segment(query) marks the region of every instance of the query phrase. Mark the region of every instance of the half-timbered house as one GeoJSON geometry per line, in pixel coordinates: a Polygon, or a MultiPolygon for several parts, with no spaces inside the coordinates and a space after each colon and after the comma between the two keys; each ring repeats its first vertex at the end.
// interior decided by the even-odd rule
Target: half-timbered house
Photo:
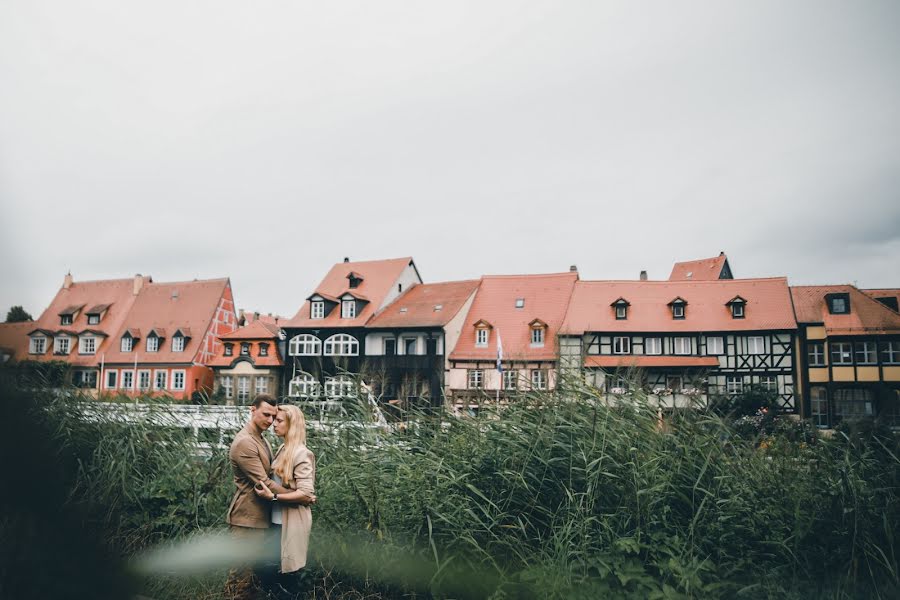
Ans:
{"type": "Polygon", "coordinates": [[[705,402],[710,394],[739,394],[753,384],[777,394],[780,409],[787,412],[795,411],[794,393],[793,352],[796,327],[786,278],[765,279],[723,279],[667,281],[580,281],[576,284],[569,309],[560,331],[561,360],[567,369],[582,372],[594,385],[613,395],[626,393],[630,386],[640,385],[661,396],[670,405],[688,405],[697,401],[705,402]]]}
{"type": "Polygon", "coordinates": [[[882,302],[850,285],[792,286],[791,290],[799,328],[799,346],[798,353],[803,415],[810,417],[819,428],[832,427],[843,420],[878,417],[893,426],[900,426],[900,315],[882,302]]]}

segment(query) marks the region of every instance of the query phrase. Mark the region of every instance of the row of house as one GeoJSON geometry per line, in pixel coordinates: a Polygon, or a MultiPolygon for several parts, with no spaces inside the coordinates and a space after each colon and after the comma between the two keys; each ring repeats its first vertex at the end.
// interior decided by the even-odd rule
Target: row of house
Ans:
{"type": "Polygon", "coordinates": [[[336,263],[290,319],[236,314],[228,280],[159,285],[143,278],[106,282],[65,283],[49,309],[35,323],[14,325],[28,340],[27,358],[41,360],[64,357],[72,364],[74,383],[101,391],[167,392],[182,398],[204,389],[241,404],[263,392],[302,400],[339,399],[364,393],[385,404],[435,403],[447,398],[458,405],[476,405],[488,398],[508,400],[523,391],[555,388],[561,376],[579,376],[605,394],[619,395],[640,384],[671,406],[687,405],[717,395],[739,394],[754,386],[776,393],[780,410],[812,419],[823,428],[847,418],[878,415],[900,426],[900,319],[897,290],[861,290],[851,285],[790,286],[785,278],[735,279],[725,253],[713,258],[676,264],[667,280],[648,280],[645,273],[630,281],[582,281],[575,267],[554,274],[485,276],[467,281],[424,283],[412,258],[336,263]],[[132,298],[100,294],[104,288],[130,288],[132,298]],[[195,319],[175,306],[202,305],[195,319]]]}

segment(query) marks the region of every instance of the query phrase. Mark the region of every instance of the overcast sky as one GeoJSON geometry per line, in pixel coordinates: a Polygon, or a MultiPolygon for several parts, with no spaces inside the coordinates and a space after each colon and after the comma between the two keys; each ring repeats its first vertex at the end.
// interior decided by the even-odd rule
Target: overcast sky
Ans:
{"type": "Polygon", "coordinates": [[[475,278],[482,274],[556,272],[576,263],[583,279],[667,277],[673,262],[727,253],[736,277],[787,275],[792,284],[857,282],[861,287],[900,287],[900,1],[565,1],[389,2],[235,1],[5,0],[0,8],[0,320],[17,303],[37,317],[49,303],[69,270],[77,281],[151,274],[157,282],[230,276],[238,307],[292,316],[334,262],[412,255],[425,281],[475,278]]]}

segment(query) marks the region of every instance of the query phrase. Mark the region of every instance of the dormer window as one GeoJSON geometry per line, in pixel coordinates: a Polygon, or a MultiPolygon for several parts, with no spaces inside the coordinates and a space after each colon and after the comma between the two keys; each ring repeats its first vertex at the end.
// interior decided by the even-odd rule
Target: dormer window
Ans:
{"type": "Polygon", "coordinates": [[[124,353],[132,352],[134,343],[134,339],[131,335],[127,334],[121,338],[120,343],[120,351],[124,353]]]}
{"type": "Polygon", "coordinates": [[[835,294],[830,294],[826,295],[826,301],[830,314],[850,314],[850,307],[849,294],[845,293],[837,293],[835,294]]]}
{"type": "Polygon", "coordinates": [[[476,332],[476,345],[481,346],[487,346],[489,338],[489,331],[486,329],[477,329],[476,332]]]}
{"type": "Polygon", "coordinates": [[[249,356],[250,352],[250,343],[246,342],[242,342],[244,343],[241,343],[241,355],[244,356],[249,356]]]}
{"type": "Polygon", "coordinates": [[[30,339],[29,349],[29,353],[34,354],[44,354],[46,350],[46,338],[43,336],[35,336],[30,339]]]}
{"type": "Polygon", "coordinates": [[[69,336],[63,335],[59,335],[54,340],[54,354],[62,354],[66,355],[69,354],[71,346],[71,340],[69,336]]]}
{"type": "Polygon", "coordinates": [[[260,345],[259,343],[259,355],[260,357],[264,357],[268,356],[268,350],[269,344],[265,343],[261,343],[260,345]]]}
{"type": "Polygon", "coordinates": [[[71,325],[73,322],[73,315],[69,314],[67,315],[61,315],[60,324],[63,325],[71,325]]]}
{"type": "Polygon", "coordinates": [[[310,316],[311,319],[324,319],[324,301],[311,301],[310,316]]]}
{"type": "Polygon", "coordinates": [[[98,314],[88,314],[87,317],[87,321],[89,325],[94,325],[99,324],[100,320],[100,315],[98,314]]]}
{"type": "Polygon", "coordinates": [[[745,317],[745,310],[746,300],[739,296],[736,296],[727,303],[726,304],[730,309],[732,314],[732,318],[736,319],[740,319],[745,317]]]}
{"type": "Polygon", "coordinates": [[[673,320],[674,319],[680,320],[685,318],[687,301],[679,297],[677,297],[669,303],[672,313],[673,320]]]}
{"type": "Polygon", "coordinates": [[[530,330],[530,342],[532,347],[543,347],[545,342],[547,326],[548,325],[539,319],[535,319],[529,324],[530,330]]]}
{"type": "Polygon", "coordinates": [[[359,287],[359,285],[363,282],[364,278],[360,274],[351,271],[347,276],[347,278],[349,281],[349,286],[351,289],[355,289],[359,287]]]}
{"type": "Polygon", "coordinates": [[[524,308],[525,304],[525,299],[523,298],[517,298],[515,302],[515,308],[520,309],[524,308]]]}
{"type": "Polygon", "coordinates": [[[233,344],[231,343],[225,343],[224,346],[224,356],[233,356],[233,344]]]}
{"type": "Polygon", "coordinates": [[[160,338],[155,334],[151,334],[146,341],[146,352],[159,352],[159,344],[160,338]]]}
{"type": "Polygon", "coordinates": [[[79,338],[79,353],[92,355],[96,353],[96,338],[92,336],[87,336],[79,338]]]}
{"type": "Polygon", "coordinates": [[[183,352],[185,347],[185,337],[181,335],[175,335],[172,339],[172,352],[183,352]]]}
{"type": "Polygon", "coordinates": [[[350,300],[342,300],[341,307],[341,318],[347,319],[356,318],[356,301],[352,299],[350,300]]]}
{"type": "Polygon", "coordinates": [[[615,309],[615,318],[618,320],[623,320],[627,319],[627,314],[630,303],[625,299],[620,297],[610,305],[615,309]]]}

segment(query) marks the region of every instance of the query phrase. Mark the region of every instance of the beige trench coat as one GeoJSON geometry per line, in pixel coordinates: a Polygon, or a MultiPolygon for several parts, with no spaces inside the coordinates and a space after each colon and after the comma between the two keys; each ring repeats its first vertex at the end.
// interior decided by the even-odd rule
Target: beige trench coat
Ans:
{"type": "Polygon", "coordinates": [[[272,458],[271,450],[266,441],[257,434],[249,422],[241,431],[236,434],[230,448],[229,455],[236,491],[227,513],[227,523],[233,526],[261,529],[267,529],[270,524],[270,503],[258,497],[254,491],[254,487],[257,482],[266,478],[269,470],[272,458]]]}
{"type": "MultiPolygon", "coordinates": [[[[297,504],[282,503],[281,559],[281,571],[286,574],[303,568],[306,564],[312,521],[311,507],[297,504]]],[[[300,489],[314,495],[315,467],[315,456],[307,447],[301,446],[295,454],[293,462],[293,480],[289,482],[282,482],[284,486],[291,489],[300,489]]],[[[276,454],[276,459],[283,450],[283,445],[276,454]]]]}

